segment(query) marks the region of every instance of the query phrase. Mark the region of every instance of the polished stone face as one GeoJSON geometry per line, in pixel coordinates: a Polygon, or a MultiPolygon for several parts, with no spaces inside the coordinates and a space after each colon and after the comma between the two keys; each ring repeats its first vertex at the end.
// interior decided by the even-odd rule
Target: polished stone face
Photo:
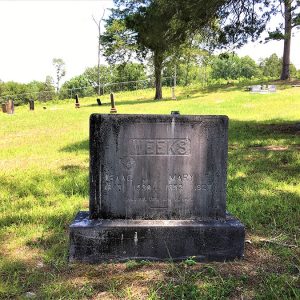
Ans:
{"type": "Polygon", "coordinates": [[[90,212],[92,218],[133,219],[193,219],[208,220],[225,218],[226,212],[226,191],[228,120],[227,116],[190,116],[134,115],[103,115],[93,114],[90,120],[90,212]]]}

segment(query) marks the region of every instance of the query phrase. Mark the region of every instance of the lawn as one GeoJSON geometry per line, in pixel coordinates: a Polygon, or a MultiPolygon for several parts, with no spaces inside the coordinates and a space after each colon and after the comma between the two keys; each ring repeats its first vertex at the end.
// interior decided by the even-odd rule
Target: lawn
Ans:
{"type": "Polygon", "coordinates": [[[230,119],[229,138],[229,155],[227,201],[228,210],[244,223],[247,231],[245,256],[244,260],[225,263],[199,264],[191,259],[181,263],[158,263],[130,261],[122,264],[85,265],[79,264],[68,264],[68,227],[78,210],[88,210],[89,116],[93,113],[110,113],[109,98],[104,96],[102,106],[97,106],[96,97],[80,99],[81,109],[75,109],[73,100],[37,103],[35,111],[30,112],[27,106],[16,107],[15,115],[0,114],[0,269],[0,299],[7,299],[233,299],[300,299],[300,253],[299,248],[300,194],[300,89],[283,86],[277,93],[264,95],[247,93],[240,88],[231,87],[209,90],[202,90],[195,88],[177,88],[177,100],[170,100],[170,89],[165,89],[166,100],[152,101],[153,91],[139,91],[116,94],[117,113],[148,114],[167,114],[176,110],[183,114],[217,114],[228,115],[230,119]]]}

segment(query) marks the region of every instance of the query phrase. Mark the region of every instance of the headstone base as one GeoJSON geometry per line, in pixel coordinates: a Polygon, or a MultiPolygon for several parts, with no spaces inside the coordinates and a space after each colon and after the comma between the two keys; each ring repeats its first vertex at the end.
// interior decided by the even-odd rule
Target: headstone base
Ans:
{"type": "Polygon", "coordinates": [[[245,228],[238,220],[227,214],[226,221],[216,220],[207,221],[185,220],[106,220],[102,219],[96,220],[90,220],[88,212],[79,212],[74,221],[70,226],[70,249],[69,258],[70,262],[79,262],[98,263],[110,261],[143,260],[174,260],[172,261],[184,260],[191,257],[198,261],[225,261],[243,257],[244,250],[245,228]]]}

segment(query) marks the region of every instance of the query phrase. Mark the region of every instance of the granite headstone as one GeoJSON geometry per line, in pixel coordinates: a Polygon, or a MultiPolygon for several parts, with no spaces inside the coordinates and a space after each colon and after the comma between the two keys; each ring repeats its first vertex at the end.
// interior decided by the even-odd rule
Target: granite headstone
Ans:
{"type": "Polygon", "coordinates": [[[90,212],[79,212],[70,228],[70,261],[99,262],[111,260],[142,259],[158,260],[163,259],[183,259],[193,256],[199,260],[228,260],[242,257],[244,248],[244,226],[236,219],[226,213],[226,193],[228,134],[228,118],[223,116],[137,115],[105,115],[93,114],[90,120],[90,212]]]}

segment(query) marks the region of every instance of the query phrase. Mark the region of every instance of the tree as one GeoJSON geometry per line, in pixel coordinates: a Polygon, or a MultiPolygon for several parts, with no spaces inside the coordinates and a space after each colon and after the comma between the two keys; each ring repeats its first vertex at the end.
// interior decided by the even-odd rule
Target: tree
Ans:
{"type": "Polygon", "coordinates": [[[281,67],[282,63],[280,58],[274,53],[270,57],[263,59],[260,63],[260,67],[262,70],[263,75],[268,77],[275,78],[279,78],[281,70],[281,67]]]}
{"type": "MultiPolygon", "coordinates": [[[[98,66],[93,66],[95,67],[89,67],[84,71],[83,76],[88,80],[89,84],[90,85],[94,87],[98,94],[99,94],[98,85],[99,80],[98,76],[99,74],[98,70],[98,66]]],[[[101,67],[100,65],[100,81],[102,84],[102,88],[106,83],[111,83],[115,81],[114,72],[114,66],[106,66],[102,65],[101,67]]],[[[100,93],[101,95],[101,91],[100,89],[100,93]]]]}
{"type": "Polygon", "coordinates": [[[166,39],[166,33],[168,25],[159,8],[158,1],[134,1],[134,3],[124,0],[114,0],[116,8],[112,10],[113,13],[107,22],[106,29],[106,33],[103,38],[105,53],[109,55],[111,52],[112,58],[123,64],[132,54],[130,50],[134,50],[139,57],[145,58],[150,51],[153,58],[154,71],[155,75],[155,84],[156,90],[155,99],[162,99],[161,75],[163,66],[163,62],[167,51],[171,49],[171,44],[166,39]]]}
{"type": "MultiPolygon", "coordinates": [[[[282,71],[283,59],[278,57],[275,53],[269,57],[262,60],[261,59],[260,66],[260,67],[262,70],[263,75],[266,76],[273,78],[279,78],[280,75],[282,71]]],[[[290,64],[289,66],[289,70],[290,76],[296,76],[297,73],[296,68],[293,64],[290,64]]]]}
{"type": "Polygon", "coordinates": [[[211,64],[212,71],[211,76],[215,79],[233,79],[235,80],[241,78],[246,78],[251,79],[259,74],[259,69],[254,60],[248,56],[242,57],[238,57],[235,53],[230,54],[224,53],[214,58],[211,64]]]}
{"type": "Polygon", "coordinates": [[[220,12],[220,17],[221,23],[218,34],[220,45],[233,45],[240,46],[244,44],[251,38],[253,41],[259,38],[266,29],[272,17],[278,15],[282,15],[284,22],[280,22],[274,31],[269,31],[269,35],[266,41],[273,40],[284,40],[284,46],[281,75],[280,77],[283,81],[289,78],[291,41],[292,33],[292,29],[300,25],[300,0],[233,0],[226,3],[220,12]]]}
{"type": "Polygon", "coordinates": [[[29,99],[30,95],[28,92],[28,89],[26,84],[16,82],[12,81],[8,81],[8,82],[3,83],[1,89],[1,97],[5,100],[13,99],[16,106],[17,105],[18,105],[25,102],[29,99]]]}
{"type": "Polygon", "coordinates": [[[239,58],[237,55],[233,54],[227,55],[229,54],[222,54],[214,59],[211,66],[212,67],[212,71],[211,75],[213,79],[237,79],[240,77],[241,63],[239,58]]]}
{"type": "Polygon", "coordinates": [[[35,81],[29,82],[26,86],[27,94],[25,99],[27,100],[31,99],[35,100],[44,101],[52,100],[55,96],[55,88],[52,84],[53,80],[51,76],[47,76],[45,82],[35,81]]]}
{"type": "Polygon", "coordinates": [[[59,92],[60,82],[61,78],[65,76],[66,72],[65,67],[65,62],[60,58],[54,58],[52,62],[54,67],[55,67],[56,71],[56,89],[57,93],[59,92]]]}
{"type": "Polygon", "coordinates": [[[114,78],[115,82],[131,82],[143,80],[146,80],[147,78],[144,66],[142,64],[134,63],[130,63],[132,62],[124,64],[117,65],[114,69],[114,78]]]}
{"type": "Polygon", "coordinates": [[[281,72],[280,79],[285,80],[290,78],[291,65],[290,60],[291,43],[292,33],[293,28],[300,26],[300,1],[296,0],[281,0],[277,1],[273,0],[268,2],[272,2],[271,9],[272,14],[276,15],[277,14],[282,14],[284,21],[278,25],[275,31],[269,32],[269,36],[267,40],[283,40],[284,42],[283,55],[281,72]]]}
{"type": "Polygon", "coordinates": [[[204,58],[210,53],[203,49],[202,40],[202,36],[198,35],[192,36],[184,43],[178,48],[174,54],[169,56],[166,60],[164,64],[164,69],[163,71],[164,77],[174,77],[176,71],[176,83],[186,86],[191,83],[199,81],[201,77],[203,69],[203,64],[204,58]]]}
{"type": "Polygon", "coordinates": [[[163,66],[166,59],[171,53],[187,40],[193,30],[199,30],[208,26],[210,21],[216,17],[216,13],[219,8],[225,1],[215,0],[207,1],[201,0],[195,1],[189,0],[185,1],[179,0],[170,1],[160,0],[138,0],[134,1],[124,0],[114,0],[115,7],[106,23],[106,32],[103,36],[103,42],[105,53],[109,60],[112,59],[123,62],[129,59],[134,51],[138,57],[144,58],[150,54],[153,60],[156,92],[155,97],[157,100],[162,98],[161,78],[163,66]]]}
{"type": "Polygon", "coordinates": [[[45,82],[43,84],[43,89],[42,93],[39,94],[39,100],[42,101],[48,101],[54,99],[55,95],[55,88],[53,85],[53,78],[50,76],[46,76],[45,82]]]}
{"type": "Polygon", "coordinates": [[[253,59],[250,56],[240,57],[241,66],[240,71],[240,77],[242,77],[250,79],[257,76],[261,74],[260,71],[259,67],[253,59]]]}

